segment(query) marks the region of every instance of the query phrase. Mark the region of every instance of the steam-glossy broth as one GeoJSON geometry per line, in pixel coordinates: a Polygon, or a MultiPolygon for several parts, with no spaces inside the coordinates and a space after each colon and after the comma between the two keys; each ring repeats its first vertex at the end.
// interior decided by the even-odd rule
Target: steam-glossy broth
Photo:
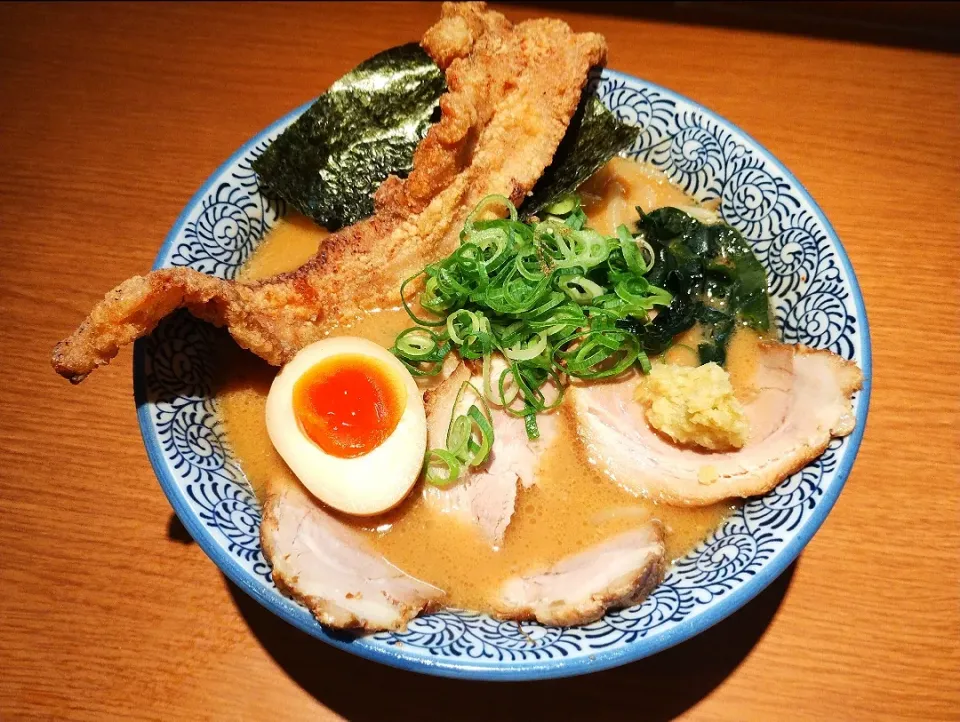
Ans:
{"type": "MultiPolygon", "coordinates": [[[[733,508],[730,504],[690,509],[653,504],[624,491],[589,464],[578,442],[572,420],[561,408],[561,430],[539,469],[534,487],[519,492],[516,511],[500,549],[492,548],[477,529],[427,506],[416,489],[400,507],[376,518],[342,518],[367,536],[372,546],[404,571],[446,590],[450,606],[489,611],[490,600],[500,583],[509,576],[542,567],[636,525],[640,519],[657,518],[664,524],[669,558],[680,557],[712,531],[733,508]]],[[[277,370],[225,340],[218,399],[228,436],[248,479],[261,499],[278,485],[298,483],[269,441],[264,415],[265,398],[277,370]]],[[[605,232],[636,219],[634,204],[649,208],[665,205],[687,205],[693,202],[656,172],[627,160],[616,159],[589,182],[584,196],[592,223],[605,232]]],[[[255,279],[296,267],[313,254],[326,233],[300,217],[282,221],[262,243],[240,274],[243,279],[255,279]]],[[[361,336],[389,346],[398,332],[411,324],[405,312],[396,309],[373,312],[335,333],[361,336]]],[[[751,342],[731,346],[731,365],[749,369],[751,342]]],[[[679,356],[670,362],[684,363],[679,356]]]]}

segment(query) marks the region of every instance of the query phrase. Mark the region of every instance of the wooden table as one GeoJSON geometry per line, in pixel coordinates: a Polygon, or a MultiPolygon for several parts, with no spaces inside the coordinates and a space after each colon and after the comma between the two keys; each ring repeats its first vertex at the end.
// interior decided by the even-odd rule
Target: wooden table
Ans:
{"type": "MultiPolygon", "coordinates": [[[[184,532],[156,484],[139,437],[132,398],[129,350],[77,389],[52,373],[50,350],[117,281],[148,269],[165,233],[196,188],[234,149],[270,122],[318,93],[339,75],[380,49],[419,37],[438,12],[430,5],[58,5],[0,7],[0,474],[0,718],[287,719],[667,719],[957,719],[960,712],[960,440],[958,436],[960,224],[960,61],[949,55],[805,38],[564,13],[574,28],[606,34],[612,66],[675,89],[718,111],[761,141],[793,170],[823,207],[847,247],[864,291],[873,332],[875,379],[868,429],[857,463],[835,510],[795,565],[760,598],[698,638],[648,660],[585,678],[521,685],[483,685],[424,677],[381,667],[327,647],[287,626],[230,585],[184,532]]],[[[506,11],[515,20],[537,12],[514,7],[506,11]]]]}

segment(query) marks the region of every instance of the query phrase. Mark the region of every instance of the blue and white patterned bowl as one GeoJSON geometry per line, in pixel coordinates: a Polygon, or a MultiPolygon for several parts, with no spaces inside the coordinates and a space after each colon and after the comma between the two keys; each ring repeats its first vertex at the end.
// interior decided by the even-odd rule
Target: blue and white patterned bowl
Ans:
{"type": "MultiPolygon", "coordinates": [[[[643,129],[631,156],[653,163],[699,200],[719,199],[723,217],[743,232],[767,270],[783,340],[835,351],[862,366],[867,382],[855,399],[857,429],[849,438],[834,441],[823,456],[763,497],[752,499],[709,538],[673,567],[666,579],[645,602],[579,628],[564,629],[531,623],[498,622],[483,614],[450,610],[414,620],[404,633],[381,633],[354,639],[326,630],[302,607],[275,590],[259,541],[260,508],[226,440],[211,390],[213,358],[210,328],[182,313],[171,318],[135,347],[134,381],[140,426],[151,462],[171,505],[195,540],[231,580],[278,616],[317,638],[364,657],[406,669],[440,675],[478,679],[521,680],[583,674],[643,658],[692,637],[735,611],[769,585],[796,557],[832,508],[851,469],[865,426],[871,378],[870,341],[864,305],[850,261],[828,220],[797,179],[764,148],[729,122],[696,103],[657,85],[608,69],[598,77],[600,97],[622,118],[643,129]]],[[[208,180],[180,215],[159,253],[153,268],[185,266],[230,279],[285,209],[261,196],[250,161],[307,107],[303,106],[272,125],[247,143],[208,180]]]]}

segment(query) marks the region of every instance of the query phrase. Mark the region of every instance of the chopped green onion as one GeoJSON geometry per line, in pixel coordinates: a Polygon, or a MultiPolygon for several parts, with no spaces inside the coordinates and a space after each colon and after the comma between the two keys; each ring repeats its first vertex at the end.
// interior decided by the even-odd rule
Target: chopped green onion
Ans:
{"type": "Polygon", "coordinates": [[[574,301],[581,305],[588,305],[595,299],[605,294],[607,292],[603,287],[583,276],[570,276],[562,278],[558,283],[558,287],[574,301]]]}
{"type": "MultiPolygon", "coordinates": [[[[607,237],[586,226],[587,218],[576,195],[570,195],[547,209],[543,220],[520,220],[516,207],[505,196],[493,195],[483,199],[465,221],[458,247],[450,256],[428,266],[400,286],[404,307],[416,326],[400,334],[391,350],[413,374],[438,375],[449,352],[456,351],[462,359],[483,359],[482,393],[467,383],[458,393],[458,402],[471,389],[479,401],[451,419],[445,449],[433,449],[428,456],[427,480],[440,485],[454,483],[464,469],[484,462],[493,443],[493,427],[488,402],[523,420],[529,439],[539,438],[536,416],[560,405],[567,377],[596,379],[614,376],[637,364],[646,372],[650,364],[631,328],[652,321],[654,308],[671,305],[672,295],[648,280],[657,256],[642,234],[634,238],[625,226],[618,228],[616,237],[607,237]],[[417,316],[407,290],[414,283],[423,283],[416,301],[428,317],[417,316]],[[499,354],[508,364],[494,377],[492,355],[499,354]]],[[[650,275],[662,279],[661,270],[650,275]]]]}
{"type": "Polygon", "coordinates": [[[529,440],[535,440],[539,438],[540,434],[535,414],[529,414],[524,418],[525,426],[525,430],[529,440]]]}
{"type": "Polygon", "coordinates": [[[426,459],[426,482],[436,486],[447,486],[456,482],[465,466],[474,467],[483,463],[489,456],[494,440],[494,430],[492,424],[492,415],[484,397],[468,380],[461,385],[454,402],[450,422],[445,439],[446,449],[429,449],[426,459]],[[456,414],[463,398],[469,390],[477,397],[482,409],[475,404],[471,405],[465,414],[456,414]]]}
{"type": "MultiPolygon", "coordinates": [[[[445,319],[432,320],[419,318],[412,310],[407,300],[406,289],[407,285],[426,273],[426,269],[403,281],[400,291],[401,301],[404,308],[414,322],[422,326],[439,326],[444,325],[445,319]]],[[[432,310],[442,311],[442,306],[435,304],[428,306],[423,303],[425,294],[421,294],[421,305],[432,310]]],[[[426,283],[428,289],[432,279],[428,279],[426,283]]]]}
{"type": "Polygon", "coordinates": [[[578,196],[572,192],[563,196],[553,203],[544,208],[545,212],[552,215],[567,215],[579,206],[580,202],[578,196]]]}
{"type": "Polygon", "coordinates": [[[470,449],[471,457],[468,462],[472,466],[478,466],[486,460],[492,448],[494,437],[494,431],[491,422],[488,409],[485,416],[476,405],[472,405],[468,411],[467,415],[480,431],[480,441],[476,442],[470,441],[475,445],[470,449]]]}
{"type": "Polygon", "coordinates": [[[581,379],[600,379],[618,375],[631,366],[638,358],[640,351],[639,343],[629,331],[614,330],[588,331],[578,335],[572,340],[576,341],[571,350],[557,350],[556,355],[561,362],[566,373],[581,379]]]}
{"type": "Polygon", "coordinates": [[[545,335],[541,333],[537,333],[528,343],[519,343],[509,348],[503,349],[503,353],[506,358],[516,361],[527,361],[535,358],[543,353],[547,346],[547,339],[545,335]]]}
{"type": "Polygon", "coordinates": [[[432,449],[427,452],[425,463],[425,478],[427,482],[435,486],[444,487],[456,482],[459,477],[461,465],[454,455],[443,449],[432,449]]]}
{"type": "Polygon", "coordinates": [[[649,374],[652,368],[651,363],[648,356],[645,352],[641,350],[638,354],[637,358],[637,362],[640,366],[643,373],[645,374],[649,374]]]}
{"type": "Polygon", "coordinates": [[[460,309],[449,315],[446,322],[448,335],[451,341],[458,345],[464,345],[467,338],[476,337],[483,330],[483,325],[481,320],[482,316],[472,311],[464,309],[460,309]]]}
{"type": "Polygon", "coordinates": [[[410,360],[419,360],[428,359],[439,350],[440,342],[440,337],[428,329],[415,327],[405,330],[399,334],[395,342],[395,347],[406,358],[410,360]]]}

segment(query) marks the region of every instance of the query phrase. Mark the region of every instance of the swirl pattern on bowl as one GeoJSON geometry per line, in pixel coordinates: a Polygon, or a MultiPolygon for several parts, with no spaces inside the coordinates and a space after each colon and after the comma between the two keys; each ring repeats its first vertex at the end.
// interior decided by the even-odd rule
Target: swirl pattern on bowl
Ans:
{"type": "MultiPolygon", "coordinates": [[[[523,679],[579,674],[647,656],[702,631],[752,598],[789,564],[818,527],[840,492],[858,447],[867,408],[869,384],[855,401],[859,430],[846,439],[833,441],[823,456],[762,497],[751,499],[710,537],[673,566],[664,582],[640,605],[610,613],[593,624],[570,629],[498,621],[479,613],[450,609],[414,620],[406,631],[351,638],[325,629],[303,608],[278,593],[259,544],[260,508],[225,438],[211,390],[212,366],[215,360],[211,330],[182,312],[165,321],[152,336],[137,343],[134,374],[140,424],[149,455],[165,492],[187,529],[229,577],[275,613],[318,638],[371,659],[430,673],[486,679],[523,679]]],[[[653,84],[608,69],[594,78],[601,98],[620,117],[642,129],[628,156],[654,164],[700,201],[718,200],[724,218],[744,233],[768,273],[776,318],[785,341],[831,350],[858,361],[869,379],[869,334],[856,280],[833,229],[798,181],[765,150],[731,124],[691,101],[653,84]]],[[[247,144],[210,179],[184,211],[160,252],[155,267],[182,265],[231,279],[257,243],[284,212],[283,206],[261,196],[250,162],[303,111],[303,107],[279,121],[247,144]]]]}

